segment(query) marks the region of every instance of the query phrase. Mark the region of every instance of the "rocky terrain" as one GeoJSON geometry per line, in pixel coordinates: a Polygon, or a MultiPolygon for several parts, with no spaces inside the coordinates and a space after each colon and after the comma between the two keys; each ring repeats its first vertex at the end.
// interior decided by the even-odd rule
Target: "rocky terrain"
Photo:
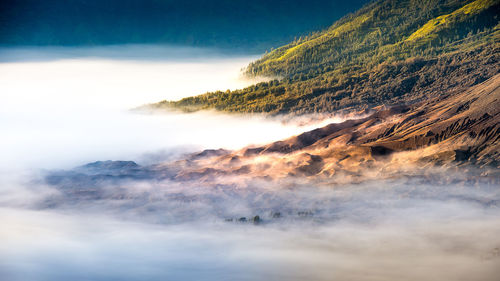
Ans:
{"type": "Polygon", "coordinates": [[[284,140],[261,146],[246,148],[235,152],[217,151],[195,155],[179,164],[184,167],[175,177],[183,179],[201,178],[219,175],[234,174],[276,179],[290,176],[319,178],[326,181],[363,180],[369,178],[385,178],[400,175],[408,176],[440,169],[428,167],[439,167],[445,169],[461,167],[473,169],[484,168],[483,175],[494,173],[498,177],[500,158],[500,74],[490,79],[461,93],[449,94],[409,106],[379,107],[375,113],[365,118],[349,120],[338,124],[333,124],[284,140]]]}
{"type": "Polygon", "coordinates": [[[417,179],[427,183],[453,183],[462,182],[470,184],[481,183],[496,185],[500,183],[500,74],[463,92],[446,94],[409,106],[379,107],[368,117],[353,119],[340,123],[335,123],[283,140],[260,146],[248,147],[234,151],[221,149],[204,151],[186,156],[179,160],[142,167],[131,161],[108,161],[91,163],[73,170],[50,173],[46,179],[49,184],[78,191],[81,196],[100,196],[105,192],[97,187],[111,183],[135,180],[168,180],[178,182],[194,182],[208,186],[229,185],[247,186],[257,181],[276,182],[282,187],[305,183],[323,184],[332,186],[349,183],[358,183],[371,180],[396,179],[417,179]]]}

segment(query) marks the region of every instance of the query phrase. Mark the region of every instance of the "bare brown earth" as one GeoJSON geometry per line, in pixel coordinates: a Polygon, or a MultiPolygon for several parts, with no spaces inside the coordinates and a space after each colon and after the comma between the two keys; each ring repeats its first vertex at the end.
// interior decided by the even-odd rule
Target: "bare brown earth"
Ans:
{"type": "Polygon", "coordinates": [[[173,177],[179,180],[195,180],[207,182],[226,180],[231,181],[232,175],[240,181],[245,178],[251,181],[256,179],[277,180],[310,180],[327,183],[359,182],[371,179],[385,179],[418,176],[434,181],[499,181],[500,171],[500,73],[488,80],[469,89],[458,93],[445,94],[411,106],[381,107],[375,109],[375,113],[366,118],[350,120],[316,129],[291,138],[265,145],[245,148],[237,151],[211,150],[191,155],[184,160],[155,166],[155,170],[167,169],[171,171],[175,170],[173,177]]]}
{"type": "MultiPolygon", "coordinates": [[[[77,204],[99,200],[110,199],[126,203],[133,199],[138,208],[145,202],[168,199],[174,202],[217,202],[237,193],[240,189],[244,191],[258,190],[257,202],[266,189],[273,190],[277,188],[292,190],[296,187],[338,188],[366,183],[379,185],[383,187],[404,186],[401,196],[428,192],[433,198],[439,195],[431,188],[437,185],[470,188],[482,190],[486,187],[493,187],[496,194],[500,185],[500,74],[465,91],[449,93],[417,104],[387,108],[381,106],[372,115],[322,127],[290,138],[265,145],[249,147],[234,151],[221,149],[204,151],[184,156],[180,159],[142,167],[131,161],[98,161],[67,171],[50,171],[44,179],[45,183],[57,187],[61,194],[41,203],[41,208],[52,207],[64,204],[77,204]],[[214,191],[203,195],[182,194],[188,189],[214,191]],[[158,188],[158,198],[142,189],[152,185],[158,188]],[[170,193],[162,194],[166,185],[174,190],[170,193]]],[[[487,196],[482,199],[481,204],[498,205],[497,197],[487,196]]],[[[273,200],[273,195],[265,200],[273,200]]]]}

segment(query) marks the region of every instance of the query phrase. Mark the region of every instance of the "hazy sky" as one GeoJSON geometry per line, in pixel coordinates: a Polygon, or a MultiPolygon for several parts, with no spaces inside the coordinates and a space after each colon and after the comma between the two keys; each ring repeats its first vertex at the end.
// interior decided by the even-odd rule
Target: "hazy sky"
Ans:
{"type": "Polygon", "coordinates": [[[366,0],[343,1],[339,0],[311,0],[307,1],[297,0],[255,0],[251,1],[241,0],[69,0],[2,0],[0,6],[0,44],[20,45],[87,46],[110,44],[175,44],[185,46],[205,46],[218,47],[232,50],[261,51],[284,44],[299,36],[328,27],[336,20],[348,13],[357,10],[366,0]]]}

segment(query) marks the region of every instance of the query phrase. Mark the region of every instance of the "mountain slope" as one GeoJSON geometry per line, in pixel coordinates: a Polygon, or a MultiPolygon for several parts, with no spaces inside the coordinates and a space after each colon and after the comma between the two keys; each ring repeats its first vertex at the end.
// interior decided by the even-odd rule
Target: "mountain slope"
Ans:
{"type": "Polygon", "coordinates": [[[427,97],[464,90],[499,73],[500,26],[499,22],[500,0],[478,0],[474,1],[454,0],[380,0],[369,4],[354,14],[345,17],[326,30],[295,41],[271,52],[247,67],[246,75],[279,77],[279,79],[230,92],[215,92],[176,101],[164,101],[152,106],[156,108],[178,108],[184,110],[214,109],[233,112],[307,113],[312,112],[328,112],[340,109],[358,109],[384,104],[412,103],[427,97]]]}
{"type": "Polygon", "coordinates": [[[500,167],[500,73],[488,80],[465,91],[435,98],[409,106],[401,106],[389,108],[382,107],[368,117],[333,124],[284,140],[261,146],[245,148],[238,151],[219,151],[213,154],[203,153],[194,156],[186,162],[174,164],[184,167],[174,176],[183,179],[216,179],[220,176],[236,174],[243,178],[246,174],[249,180],[256,178],[280,180],[291,176],[306,177],[316,180],[330,182],[355,182],[373,179],[399,178],[401,177],[442,175],[444,170],[454,171],[457,167],[463,167],[462,172],[472,174],[464,177],[472,181],[478,174],[476,168],[481,168],[482,176],[498,182],[500,167]]]}
{"type": "Polygon", "coordinates": [[[375,180],[433,184],[467,184],[490,185],[498,189],[500,182],[500,73],[493,77],[465,91],[434,98],[408,106],[380,107],[370,116],[332,124],[283,140],[233,151],[218,149],[187,155],[181,159],[148,166],[140,166],[132,162],[123,161],[91,163],[74,170],[52,173],[47,179],[49,184],[63,187],[66,192],[77,192],[80,198],[87,196],[100,196],[105,190],[94,187],[114,181],[151,180],[193,181],[196,185],[211,186],[250,186],[268,181],[276,182],[281,187],[312,183],[333,186],[375,180]]]}
{"type": "Polygon", "coordinates": [[[340,20],[327,30],[304,40],[289,44],[267,55],[249,66],[248,72],[255,74],[292,76],[298,73],[306,73],[310,75],[316,75],[310,70],[319,68],[321,73],[325,67],[336,67],[362,63],[377,64],[384,61],[405,59],[409,57],[423,55],[434,55],[452,50],[459,50],[458,46],[453,47],[453,43],[487,28],[491,28],[498,24],[499,1],[493,0],[459,1],[426,1],[404,0],[402,1],[379,1],[365,7],[353,15],[340,20]]]}

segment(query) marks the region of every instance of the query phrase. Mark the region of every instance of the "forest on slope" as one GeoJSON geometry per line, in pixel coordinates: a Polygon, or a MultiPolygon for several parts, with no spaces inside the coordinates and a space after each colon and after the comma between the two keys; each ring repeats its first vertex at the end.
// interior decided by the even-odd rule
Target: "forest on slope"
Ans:
{"type": "Polygon", "coordinates": [[[273,114],[286,113],[297,114],[319,112],[329,112],[342,109],[364,109],[383,104],[389,105],[414,103],[422,99],[465,90],[494,76],[500,71],[499,57],[500,53],[500,0],[378,0],[368,4],[355,13],[348,15],[334,23],[330,28],[296,40],[266,54],[260,59],[250,64],[245,71],[246,76],[265,76],[275,80],[257,84],[240,90],[212,92],[175,101],[164,101],[154,104],[153,108],[179,109],[189,111],[212,109],[229,112],[264,112],[273,114]]]}

